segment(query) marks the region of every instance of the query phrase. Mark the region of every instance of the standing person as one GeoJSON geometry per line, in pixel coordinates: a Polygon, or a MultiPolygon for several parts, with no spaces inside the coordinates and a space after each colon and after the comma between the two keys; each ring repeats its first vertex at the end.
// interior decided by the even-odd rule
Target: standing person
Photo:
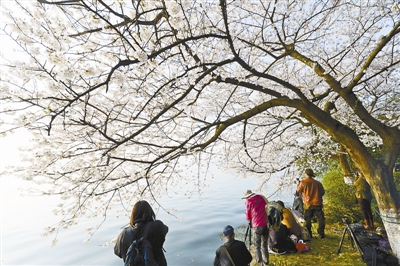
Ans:
{"type": "Polygon", "coordinates": [[[241,199],[246,199],[245,205],[246,207],[246,219],[250,222],[252,229],[256,260],[259,265],[268,265],[269,261],[268,244],[269,233],[268,226],[268,221],[267,214],[265,208],[267,204],[267,200],[261,195],[253,193],[250,189],[244,192],[244,197],[241,199]]]}
{"type": "Polygon", "coordinates": [[[293,209],[299,212],[299,215],[300,213],[302,218],[304,215],[303,202],[302,197],[300,193],[296,191],[294,195],[295,197],[293,204],[293,209]]]}
{"type": "Polygon", "coordinates": [[[312,237],[311,224],[311,219],[316,215],[318,222],[318,233],[321,240],[325,239],[325,219],[323,209],[323,201],[322,196],[326,193],[321,183],[312,177],[315,177],[314,173],[312,169],[305,169],[305,179],[298,182],[297,188],[296,192],[302,193],[303,204],[304,210],[304,218],[306,222],[306,226],[308,230],[311,238],[312,237]]]}
{"type": "Polygon", "coordinates": [[[214,266],[248,266],[252,260],[252,255],[248,250],[244,242],[234,239],[235,235],[233,227],[228,224],[223,230],[223,234],[226,242],[216,250],[216,256],[214,260],[214,266]]]}
{"type": "Polygon", "coordinates": [[[168,231],[168,227],[164,225],[162,221],[156,220],[155,214],[153,210],[147,201],[141,200],[134,205],[130,219],[130,225],[122,230],[117,239],[116,244],[114,248],[114,253],[119,257],[125,262],[127,251],[129,247],[134,240],[140,239],[147,224],[151,222],[150,228],[147,236],[147,240],[151,243],[155,260],[159,266],[166,266],[167,262],[163,250],[163,245],[165,241],[165,237],[168,231]]]}
{"type": "Polygon", "coordinates": [[[372,194],[371,193],[370,186],[366,180],[364,176],[360,171],[359,169],[356,169],[356,179],[354,183],[354,185],[356,188],[356,196],[364,221],[364,226],[366,230],[374,230],[373,217],[371,207],[372,194]]]}

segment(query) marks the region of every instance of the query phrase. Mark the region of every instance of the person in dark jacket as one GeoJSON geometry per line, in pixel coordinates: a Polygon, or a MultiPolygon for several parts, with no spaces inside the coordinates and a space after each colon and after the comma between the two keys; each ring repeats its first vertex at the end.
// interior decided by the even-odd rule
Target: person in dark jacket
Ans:
{"type": "Polygon", "coordinates": [[[295,244],[292,241],[289,236],[291,234],[287,227],[282,223],[281,223],[278,230],[274,229],[275,228],[270,228],[269,233],[269,246],[272,251],[276,253],[296,253],[297,251],[295,244]]]}
{"type": "Polygon", "coordinates": [[[214,261],[214,266],[245,266],[249,265],[252,260],[252,256],[245,245],[245,243],[241,241],[234,239],[235,235],[233,227],[228,225],[223,229],[223,234],[226,240],[226,242],[216,250],[216,255],[214,261]]]}
{"type": "Polygon", "coordinates": [[[144,229],[149,222],[152,222],[150,229],[147,236],[147,240],[151,243],[155,260],[159,266],[166,266],[167,262],[163,250],[163,245],[165,241],[166,234],[168,233],[168,227],[161,221],[156,219],[155,214],[153,210],[147,201],[141,200],[143,201],[139,201],[134,205],[130,219],[130,225],[122,230],[117,239],[116,244],[114,248],[114,253],[119,257],[125,262],[126,254],[129,247],[134,240],[140,239],[143,233],[144,229]]]}
{"type": "Polygon", "coordinates": [[[304,214],[303,204],[303,200],[302,199],[301,193],[300,193],[296,191],[294,196],[295,196],[293,203],[293,209],[299,212],[299,215],[300,213],[302,218],[304,214]]]}

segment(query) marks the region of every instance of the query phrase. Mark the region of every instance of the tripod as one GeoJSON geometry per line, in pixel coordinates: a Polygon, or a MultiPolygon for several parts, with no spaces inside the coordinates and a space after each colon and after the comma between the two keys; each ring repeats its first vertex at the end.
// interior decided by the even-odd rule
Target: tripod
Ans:
{"type": "Polygon", "coordinates": [[[363,252],[362,250],[359,242],[354,234],[354,233],[349,225],[350,224],[348,219],[346,218],[342,218],[343,222],[345,222],[346,225],[343,231],[343,232],[339,246],[337,253],[337,255],[339,254],[343,243],[346,232],[349,234],[349,237],[351,241],[352,246],[354,249],[354,244],[360,254],[362,261],[365,262],[363,252]]]}
{"type": "Polygon", "coordinates": [[[249,233],[249,249],[251,245],[251,223],[249,223],[247,228],[245,236],[245,241],[244,241],[245,243],[248,235],[249,233]]]}

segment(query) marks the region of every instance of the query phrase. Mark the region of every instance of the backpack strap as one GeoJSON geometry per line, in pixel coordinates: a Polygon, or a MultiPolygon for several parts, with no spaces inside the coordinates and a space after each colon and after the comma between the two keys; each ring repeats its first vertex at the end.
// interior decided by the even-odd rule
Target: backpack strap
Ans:
{"type": "MultiPolygon", "coordinates": [[[[124,266],[129,266],[132,260],[132,254],[133,244],[136,243],[137,239],[134,239],[130,245],[127,251],[125,259],[124,266]]],[[[151,227],[153,222],[148,222],[145,226],[144,232],[143,233],[141,237],[141,238],[146,239],[148,233],[151,227]]]]}
{"type": "Polygon", "coordinates": [[[145,227],[144,231],[142,235],[143,238],[146,239],[148,233],[153,223],[154,222],[148,222],[145,227]]]}
{"type": "Polygon", "coordinates": [[[267,206],[269,202],[267,198],[263,195],[261,195],[265,201],[266,205],[267,206]]]}
{"type": "Polygon", "coordinates": [[[235,262],[234,264],[233,260],[230,255],[226,247],[224,246],[226,245],[222,245],[221,247],[222,249],[226,254],[232,264],[232,266],[235,266],[235,262]]]}

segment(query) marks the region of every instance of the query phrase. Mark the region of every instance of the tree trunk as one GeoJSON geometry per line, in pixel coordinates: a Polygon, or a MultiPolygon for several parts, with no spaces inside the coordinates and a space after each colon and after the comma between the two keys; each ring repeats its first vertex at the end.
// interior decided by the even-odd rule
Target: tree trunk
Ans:
{"type": "Polygon", "coordinates": [[[344,176],[349,176],[353,175],[350,173],[352,172],[348,161],[348,155],[343,145],[340,145],[340,151],[336,157],[334,159],[338,161],[340,165],[344,176]]]}
{"type": "MultiPolygon", "coordinates": [[[[380,211],[374,212],[374,216],[379,215],[383,223],[393,252],[396,257],[400,259],[400,197],[395,185],[393,176],[393,172],[388,169],[383,169],[380,167],[372,167],[365,163],[360,169],[364,174],[368,182],[371,186],[372,191],[374,194],[380,211]]],[[[350,175],[350,167],[347,161],[345,154],[339,154],[338,158],[337,158],[342,168],[344,175],[350,175]]]]}
{"type": "Polygon", "coordinates": [[[369,183],[378,205],[379,211],[374,215],[380,215],[381,218],[388,236],[389,241],[394,254],[399,260],[400,256],[400,196],[395,185],[392,171],[387,168],[382,168],[380,164],[377,162],[378,165],[363,165],[360,169],[364,174],[368,183],[369,183]]]}
{"type": "Polygon", "coordinates": [[[381,135],[383,142],[379,158],[375,158],[368,150],[366,146],[360,140],[358,136],[353,130],[337,121],[333,120],[331,117],[312,105],[307,105],[308,108],[302,110],[307,119],[323,129],[337,142],[345,148],[351,159],[364,175],[371,188],[377,202],[378,208],[386,230],[394,254],[399,260],[400,256],[400,196],[394,181],[393,170],[396,159],[399,155],[400,139],[400,131],[396,128],[386,128],[385,134],[381,135]]]}
{"type": "Polygon", "coordinates": [[[389,242],[391,246],[393,253],[398,259],[398,263],[400,263],[399,256],[400,258],[400,217],[399,212],[396,213],[392,213],[392,210],[382,210],[381,208],[381,213],[380,213],[386,232],[388,236],[389,242]]]}

